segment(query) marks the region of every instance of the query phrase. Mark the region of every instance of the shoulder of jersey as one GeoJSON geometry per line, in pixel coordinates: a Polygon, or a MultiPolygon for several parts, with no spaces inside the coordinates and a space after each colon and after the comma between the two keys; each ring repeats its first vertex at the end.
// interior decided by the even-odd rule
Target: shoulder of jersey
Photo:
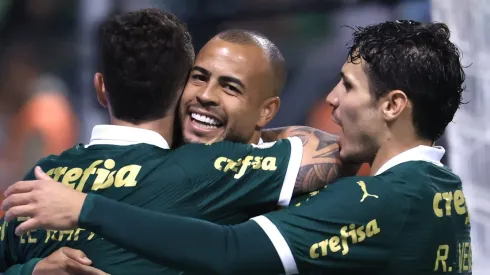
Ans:
{"type": "Polygon", "coordinates": [[[251,143],[252,147],[260,149],[266,149],[270,148],[276,144],[277,142],[278,141],[274,141],[272,142],[267,142],[256,145],[257,144],[252,144],[251,143]]]}
{"type": "Polygon", "coordinates": [[[449,177],[457,177],[451,170],[444,166],[440,166],[429,162],[423,161],[411,161],[399,164],[387,170],[383,173],[375,177],[382,178],[391,178],[395,177],[400,181],[411,181],[415,178],[424,178],[429,176],[432,174],[443,174],[449,177]]]}
{"type": "Polygon", "coordinates": [[[59,155],[53,154],[43,157],[39,162],[54,160],[68,156],[68,155],[76,153],[84,149],[85,148],[84,146],[86,145],[79,143],[81,144],[77,144],[70,148],[60,153],[59,155]]]}
{"type": "Polygon", "coordinates": [[[346,177],[340,179],[334,183],[326,186],[325,189],[326,192],[332,191],[337,193],[342,197],[346,199],[350,197],[356,198],[359,197],[359,202],[367,201],[375,199],[376,201],[385,199],[392,196],[396,189],[395,185],[390,182],[385,178],[373,176],[354,176],[352,177],[346,177]]]}

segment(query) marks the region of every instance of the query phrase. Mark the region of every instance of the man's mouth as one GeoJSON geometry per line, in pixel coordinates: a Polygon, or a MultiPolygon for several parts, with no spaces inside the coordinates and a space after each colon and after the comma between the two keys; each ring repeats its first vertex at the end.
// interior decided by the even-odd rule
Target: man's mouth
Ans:
{"type": "Polygon", "coordinates": [[[334,123],[335,124],[339,126],[341,129],[342,127],[342,125],[337,117],[333,114],[331,115],[331,119],[334,123]]]}
{"type": "Polygon", "coordinates": [[[210,130],[219,128],[223,126],[224,124],[222,120],[217,116],[205,110],[202,110],[197,108],[193,108],[191,107],[188,112],[189,113],[189,117],[192,123],[195,126],[204,130],[210,130]]]}
{"type": "Polygon", "coordinates": [[[215,118],[206,115],[195,113],[190,113],[190,116],[191,120],[200,126],[208,128],[218,128],[222,126],[223,126],[223,124],[215,118]]]}

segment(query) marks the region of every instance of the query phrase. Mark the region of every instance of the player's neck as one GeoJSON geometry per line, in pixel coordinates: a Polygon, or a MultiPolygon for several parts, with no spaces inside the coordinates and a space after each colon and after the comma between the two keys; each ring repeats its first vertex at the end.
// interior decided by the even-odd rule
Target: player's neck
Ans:
{"type": "Polygon", "coordinates": [[[173,128],[175,116],[171,115],[172,116],[166,116],[163,118],[143,123],[139,124],[135,124],[125,121],[114,118],[111,118],[111,124],[113,125],[131,127],[149,130],[156,132],[162,136],[166,140],[170,147],[172,147],[173,141],[173,128]]]}
{"type": "Polygon", "coordinates": [[[259,144],[259,143],[261,136],[261,131],[255,131],[253,135],[249,141],[249,144],[259,144]]]}
{"type": "Polygon", "coordinates": [[[382,144],[377,152],[375,157],[371,165],[371,175],[375,175],[378,170],[387,162],[394,157],[408,150],[416,147],[420,145],[431,146],[434,144],[430,140],[422,139],[415,137],[395,137],[385,140],[382,144]]]}

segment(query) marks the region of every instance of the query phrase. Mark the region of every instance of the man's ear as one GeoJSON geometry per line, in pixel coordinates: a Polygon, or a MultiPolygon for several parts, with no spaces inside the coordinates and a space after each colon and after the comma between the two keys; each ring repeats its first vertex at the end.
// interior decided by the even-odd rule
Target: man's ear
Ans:
{"type": "Polygon", "coordinates": [[[277,113],[279,109],[280,105],[280,98],[276,96],[268,98],[262,103],[261,108],[261,110],[259,119],[257,122],[256,127],[259,129],[263,129],[274,117],[277,113]]]}
{"type": "Polygon", "coordinates": [[[406,108],[409,103],[408,99],[406,95],[403,91],[399,90],[393,90],[386,95],[382,97],[383,102],[382,103],[382,114],[385,120],[390,122],[398,118],[401,114],[406,108]]]}
{"type": "Polygon", "coordinates": [[[94,85],[98,101],[104,108],[108,108],[108,104],[107,95],[105,88],[104,79],[103,81],[103,76],[100,72],[96,72],[94,76],[94,85]]]}

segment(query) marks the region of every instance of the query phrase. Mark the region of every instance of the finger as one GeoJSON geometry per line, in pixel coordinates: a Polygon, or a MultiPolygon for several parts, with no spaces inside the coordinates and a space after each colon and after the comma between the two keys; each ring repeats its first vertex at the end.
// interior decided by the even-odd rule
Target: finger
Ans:
{"type": "Polygon", "coordinates": [[[7,222],[11,221],[19,217],[32,217],[35,211],[35,207],[31,205],[21,205],[19,206],[15,206],[6,211],[4,217],[7,222]]]}
{"type": "Polygon", "coordinates": [[[31,201],[29,193],[18,193],[20,194],[16,194],[10,195],[10,196],[3,200],[1,208],[4,212],[15,206],[26,205],[30,203],[31,201]]]}
{"type": "Polygon", "coordinates": [[[83,251],[67,247],[63,247],[62,249],[61,247],[61,252],[65,254],[68,258],[72,259],[82,264],[87,265],[91,265],[92,263],[92,261],[87,257],[83,251]]]}
{"type": "Polygon", "coordinates": [[[104,275],[108,274],[94,267],[81,264],[74,260],[70,259],[67,261],[66,272],[72,275],[104,275]]]}
{"type": "Polygon", "coordinates": [[[41,167],[37,166],[36,166],[34,170],[34,172],[36,179],[41,180],[52,180],[52,178],[45,173],[44,172],[41,167]]]}
{"type": "Polygon", "coordinates": [[[36,184],[36,182],[34,181],[19,181],[12,185],[7,188],[4,193],[4,196],[7,197],[10,195],[17,193],[24,193],[29,192],[33,190],[36,184]]]}
{"type": "Polygon", "coordinates": [[[35,218],[31,218],[27,220],[26,220],[16,227],[15,232],[15,233],[17,236],[21,236],[26,233],[33,230],[41,228],[39,220],[35,218]]]}

